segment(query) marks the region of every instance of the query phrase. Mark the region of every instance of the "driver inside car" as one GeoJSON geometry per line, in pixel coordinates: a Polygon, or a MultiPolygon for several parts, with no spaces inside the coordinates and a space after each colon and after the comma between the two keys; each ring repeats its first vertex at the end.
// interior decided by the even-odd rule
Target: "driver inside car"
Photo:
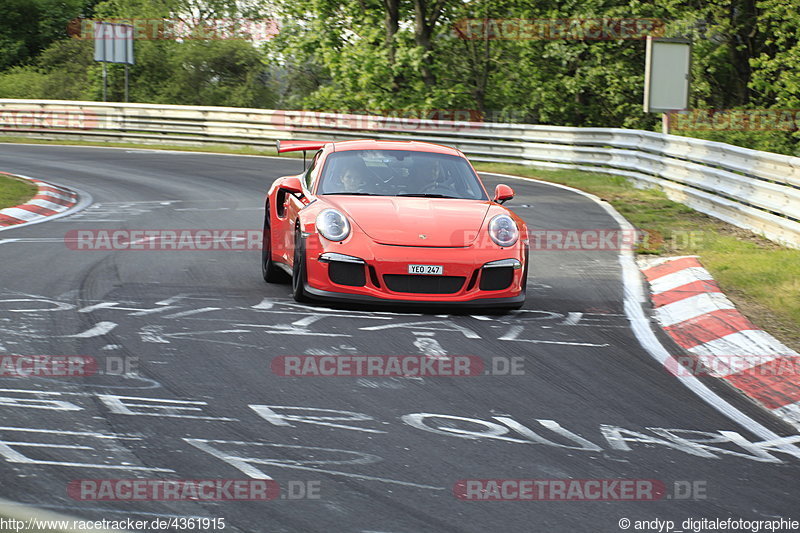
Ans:
{"type": "Polygon", "coordinates": [[[341,177],[341,181],[343,192],[360,193],[369,193],[374,194],[378,192],[375,185],[375,181],[366,167],[349,166],[341,177]]]}
{"type": "Polygon", "coordinates": [[[420,168],[417,175],[414,192],[422,194],[428,193],[432,194],[453,195],[455,191],[452,185],[452,177],[448,175],[445,169],[440,162],[436,161],[432,163],[428,162],[418,164],[417,167],[420,168]]]}

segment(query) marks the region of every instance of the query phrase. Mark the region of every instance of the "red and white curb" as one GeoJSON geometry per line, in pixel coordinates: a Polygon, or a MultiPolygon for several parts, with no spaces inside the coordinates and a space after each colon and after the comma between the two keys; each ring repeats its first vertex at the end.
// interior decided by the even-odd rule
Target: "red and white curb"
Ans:
{"type": "Polygon", "coordinates": [[[754,325],[736,309],[732,302],[723,294],[711,275],[695,256],[660,259],[654,261],[642,260],[639,267],[650,284],[655,317],[665,331],[703,367],[705,374],[723,379],[755,401],[800,430],[800,355],[754,325]]]}
{"type": "Polygon", "coordinates": [[[0,172],[1,175],[19,178],[32,182],[38,187],[37,195],[24,204],[0,210],[0,229],[41,222],[56,216],[62,216],[74,210],[81,202],[78,192],[64,187],[51,184],[37,179],[4,172],[0,172]]]}

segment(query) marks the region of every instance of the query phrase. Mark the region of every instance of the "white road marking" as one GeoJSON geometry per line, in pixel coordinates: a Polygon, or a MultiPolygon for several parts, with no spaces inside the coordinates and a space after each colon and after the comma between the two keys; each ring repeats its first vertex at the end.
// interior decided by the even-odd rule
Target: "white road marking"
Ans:
{"type": "Polygon", "coordinates": [[[273,299],[269,298],[263,298],[261,302],[258,304],[251,306],[252,309],[261,309],[265,310],[272,309],[276,303],[273,299]]]}
{"type": "Polygon", "coordinates": [[[558,325],[577,325],[581,319],[584,313],[576,312],[569,312],[565,320],[558,325]]]}
{"type": "Polygon", "coordinates": [[[5,303],[28,302],[43,302],[56,307],[54,308],[22,309],[6,309],[6,311],[11,312],[29,313],[32,312],[48,312],[72,310],[75,306],[71,304],[42,298],[32,297],[34,298],[20,298],[0,300],[0,304],[5,303]]]}
{"type": "MultiPolygon", "coordinates": [[[[234,326],[259,328],[269,330],[267,333],[292,335],[311,336],[342,337],[353,337],[349,334],[318,332],[313,332],[303,328],[298,328],[290,324],[269,325],[259,324],[234,324],[234,326]]],[[[240,330],[242,331],[249,332],[248,330],[240,330]]]]}
{"type": "Polygon", "coordinates": [[[43,399],[17,398],[0,396],[0,406],[33,409],[39,409],[61,411],[81,411],[84,409],[78,406],[73,403],[61,400],[43,399]]]}
{"type": "Polygon", "coordinates": [[[420,353],[431,359],[442,360],[446,360],[450,359],[447,355],[446,351],[434,337],[430,336],[418,336],[413,343],[420,353]]]}
{"type": "Polygon", "coordinates": [[[310,315],[306,317],[298,320],[292,323],[291,325],[298,328],[304,328],[309,325],[320,320],[320,319],[324,318],[324,315],[310,315]]]}
{"type": "Polygon", "coordinates": [[[333,422],[375,422],[374,418],[366,414],[348,411],[307,407],[249,404],[249,407],[265,420],[276,426],[295,427],[291,422],[304,423],[357,431],[361,432],[382,434],[387,431],[341,424],[333,422]],[[280,413],[275,410],[285,410],[300,411],[308,414],[300,414],[280,413]]]}
{"type": "Polygon", "coordinates": [[[97,398],[104,403],[111,413],[123,415],[142,416],[149,416],[193,419],[227,421],[238,421],[237,418],[217,417],[184,413],[185,411],[194,412],[202,411],[207,402],[169,399],[136,397],[101,394],[96,394],[97,398]],[[146,411],[141,409],[148,409],[153,411],[146,411]]]}
{"type": "MultiPolygon", "coordinates": [[[[165,334],[166,337],[191,337],[195,335],[206,334],[216,334],[239,333],[249,333],[251,330],[235,329],[230,329],[226,330],[217,330],[199,331],[181,332],[165,334]]],[[[206,341],[209,339],[201,339],[206,341]]]]}
{"type": "Polygon", "coordinates": [[[323,469],[316,466],[303,466],[307,465],[322,465],[326,464],[345,465],[359,465],[376,463],[383,460],[380,456],[347,450],[269,443],[215,440],[183,438],[186,442],[218,458],[253,478],[260,479],[274,479],[253,465],[262,465],[324,473],[357,479],[435,490],[446,490],[442,487],[439,487],[346,472],[323,469]],[[215,448],[209,443],[298,450],[301,457],[313,457],[309,460],[276,458],[266,459],[239,456],[215,448]],[[322,460],[313,458],[323,454],[319,452],[337,453],[354,456],[352,460],[322,460]]]}
{"type": "Polygon", "coordinates": [[[164,316],[163,318],[167,318],[171,319],[178,318],[182,318],[193,315],[222,309],[218,307],[204,307],[202,308],[185,311],[164,316]]]}
{"type": "Polygon", "coordinates": [[[26,238],[8,239],[4,241],[0,241],[0,245],[1,244],[6,241],[12,242],[25,243],[64,243],[79,242],[79,239],[75,238],[71,238],[39,237],[30,237],[26,238]]]}
{"type": "Polygon", "coordinates": [[[407,322],[358,328],[361,330],[368,331],[375,331],[398,328],[406,328],[423,330],[427,330],[435,332],[446,331],[452,331],[462,333],[466,338],[475,339],[481,338],[479,334],[470,329],[452,322],[448,320],[444,321],[407,322]]]}
{"type": "Polygon", "coordinates": [[[525,330],[524,326],[518,325],[509,327],[509,331],[497,339],[499,340],[521,342],[527,342],[537,344],[546,344],[565,345],[578,346],[601,347],[606,347],[610,345],[606,343],[602,344],[575,342],[571,341],[544,340],[542,339],[521,339],[517,337],[525,330]]]}
{"type": "Polygon", "coordinates": [[[178,308],[178,306],[161,306],[150,309],[146,309],[123,307],[118,307],[121,302],[101,302],[99,303],[84,307],[78,310],[79,313],[87,313],[101,309],[106,309],[128,311],[133,311],[129,316],[143,316],[178,308]]]}
{"type": "Polygon", "coordinates": [[[89,338],[101,336],[105,335],[114,329],[118,324],[113,322],[107,321],[103,321],[98,323],[91,328],[81,333],[65,336],[72,338],[89,338]]]}
{"type": "Polygon", "coordinates": [[[182,293],[160,301],[156,302],[156,305],[170,305],[175,303],[181,300],[213,300],[217,301],[221,298],[201,297],[194,296],[188,293],[182,293]]]}
{"type": "Polygon", "coordinates": [[[318,315],[322,317],[357,318],[361,319],[384,320],[391,320],[392,316],[420,316],[418,315],[405,315],[392,313],[378,312],[363,312],[359,311],[345,312],[333,309],[321,307],[313,307],[281,301],[277,301],[271,298],[264,298],[260,303],[247,308],[239,308],[242,309],[254,309],[265,312],[281,314],[318,315]],[[274,309],[280,304],[281,309],[274,309]]]}
{"type": "Polygon", "coordinates": [[[142,440],[141,437],[115,434],[104,434],[92,432],[83,432],[12,427],[0,427],[0,431],[16,432],[53,435],[69,437],[71,442],[67,444],[43,443],[38,443],[26,441],[16,441],[0,440],[0,454],[8,463],[16,463],[64,467],[87,468],[157,472],[174,473],[172,469],[138,466],[96,463],[82,463],[70,461],[53,461],[34,459],[23,454],[13,447],[37,447],[59,448],[68,450],[85,449],[96,451],[96,446],[86,447],[77,445],[72,442],[77,438],[92,438],[110,440],[142,440]]]}
{"type": "Polygon", "coordinates": [[[163,332],[164,326],[149,325],[141,328],[139,332],[140,337],[142,342],[157,343],[164,344],[168,344],[171,342],[163,337],[161,333],[163,332]]]}
{"type": "MultiPolygon", "coordinates": [[[[723,430],[711,432],[684,429],[646,428],[658,437],[616,426],[600,424],[600,434],[612,450],[627,452],[634,450],[629,443],[650,447],[656,445],[700,457],[718,460],[722,454],[759,462],[786,463],[770,453],[784,453],[800,460],[800,450],[791,445],[800,441],[799,435],[758,442],[751,442],[737,432],[723,430]],[[739,451],[712,444],[731,444],[741,447],[739,451]]],[[[537,420],[542,426],[578,445],[565,445],[540,436],[508,416],[496,416],[492,418],[507,425],[502,425],[485,420],[443,414],[423,413],[412,413],[400,417],[404,422],[412,427],[436,434],[467,439],[489,439],[522,444],[535,444],[593,452],[604,451],[601,447],[574,433],[567,430],[552,420],[537,420]],[[509,437],[509,428],[525,438],[509,437]],[[457,427],[458,422],[463,423],[465,427],[457,427]],[[437,419],[445,422],[436,424],[437,419]]]]}

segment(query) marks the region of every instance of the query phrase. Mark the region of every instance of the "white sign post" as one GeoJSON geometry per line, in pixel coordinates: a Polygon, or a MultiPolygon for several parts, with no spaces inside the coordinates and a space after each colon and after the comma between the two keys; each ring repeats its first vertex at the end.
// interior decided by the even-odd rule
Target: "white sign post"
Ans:
{"type": "Polygon", "coordinates": [[[669,113],[687,109],[689,104],[691,61],[691,41],[683,38],[655,38],[648,35],[646,43],[646,55],[644,97],[644,112],[662,112],[662,129],[664,133],[669,133],[669,113]]]}
{"type": "Polygon", "coordinates": [[[128,102],[128,83],[129,79],[128,66],[134,64],[133,41],[133,26],[126,24],[95,22],[94,31],[95,51],[93,60],[103,62],[103,101],[107,101],[107,74],[106,63],[117,63],[125,65],[125,102],[128,102]]]}

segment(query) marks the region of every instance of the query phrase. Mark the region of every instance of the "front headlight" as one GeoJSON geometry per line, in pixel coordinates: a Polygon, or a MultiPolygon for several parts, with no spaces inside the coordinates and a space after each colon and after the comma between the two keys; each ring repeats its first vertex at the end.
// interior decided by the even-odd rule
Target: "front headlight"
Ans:
{"type": "Polygon", "coordinates": [[[501,214],[492,218],[488,226],[489,235],[496,244],[503,247],[507,247],[516,243],[519,237],[519,232],[515,222],[511,217],[505,214],[501,214]]]}
{"type": "Polygon", "coordinates": [[[321,211],[316,218],[316,227],[318,232],[327,239],[333,241],[342,241],[350,234],[350,227],[349,223],[344,215],[336,209],[329,208],[321,211]]]}

